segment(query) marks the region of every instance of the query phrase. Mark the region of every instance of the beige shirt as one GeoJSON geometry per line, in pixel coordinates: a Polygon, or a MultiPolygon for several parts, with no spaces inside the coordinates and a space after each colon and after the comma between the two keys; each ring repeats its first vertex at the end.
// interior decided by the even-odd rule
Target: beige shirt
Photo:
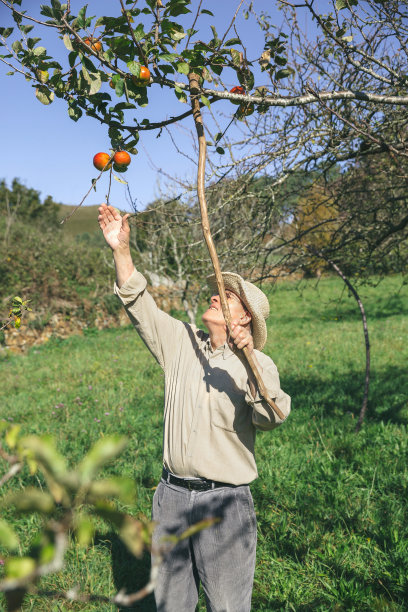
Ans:
{"type": "MultiPolygon", "coordinates": [[[[163,451],[164,466],[172,473],[182,477],[200,477],[236,485],[249,483],[257,477],[254,449],[256,429],[271,430],[282,422],[263,399],[257,394],[255,398],[251,395],[247,372],[244,366],[227,344],[213,350],[207,333],[190,324],[177,320],[160,310],[146,288],[147,282],[141,273],[135,271],[119,290],[116,284],[114,290],[123,303],[132,322],[148,348],[164,371],[165,385],[163,451]]],[[[290,413],[290,397],[281,390],[277,368],[271,359],[261,351],[255,351],[256,357],[263,370],[262,378],[270,396],[286,416],[290,413]]]]}

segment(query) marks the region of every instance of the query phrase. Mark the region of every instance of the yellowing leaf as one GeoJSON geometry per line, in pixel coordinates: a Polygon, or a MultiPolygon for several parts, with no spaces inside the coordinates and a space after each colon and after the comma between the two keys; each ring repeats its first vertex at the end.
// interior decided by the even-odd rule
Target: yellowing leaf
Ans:
{"type": "Polygon", "coordinates": [[[26,577],[34,571],[36,567],[35,561],[30,557],[14,557],[6,560],[5,565],[5,573],[8,578],[21,579],[26,577]]]}
{"type": "Polygon", "coordinates": [[[122,184],[127,185],[128,183],[124,180],[118,177],[117,175],[113,174],[113,178],[118,182],[122,184]]]}
{"type": "Polygon", "coordinates": [[[6,548],[10,550],[17,550],[19,546],[19,541],[17,536],[14,531],[8,523],[0,518],[0,544],[6,548]]]}
{"type": "Polygon", "coordinates": [[[68,34],[65,34],[63,37],[63,41],[65,46],[69,51],[73,51],[72,42],[68,34]]]}
{"type": "Polygon", "coordinates": [[[21,425],[15,424],[10,427],[6,433],[5,438],[7,444],[10,449],[14,449],[17,443],[17,441],[18,435],[21,429],[21,425]]]}
{"type": "Polygon", "coordinates": [[[35,94],[37,98],[42,104],[47,105],[51,104],[54,98],[54,92],[50,91],[47,87],[43,86],[38,86],[35,91],[35,94]]]}

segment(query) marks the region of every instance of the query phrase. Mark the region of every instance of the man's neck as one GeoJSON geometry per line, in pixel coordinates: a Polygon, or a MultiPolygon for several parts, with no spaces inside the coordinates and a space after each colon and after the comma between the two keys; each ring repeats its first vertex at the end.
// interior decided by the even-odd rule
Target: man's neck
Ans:
{"type": "Polygon", "coordinates": [[[224,345],[227,339],[227,338],[226,334],[224,330],[217,330],[213,332],[210,332],[209,334],[211,345],[213,350],[217,349],[219,347],[224,345]]]}

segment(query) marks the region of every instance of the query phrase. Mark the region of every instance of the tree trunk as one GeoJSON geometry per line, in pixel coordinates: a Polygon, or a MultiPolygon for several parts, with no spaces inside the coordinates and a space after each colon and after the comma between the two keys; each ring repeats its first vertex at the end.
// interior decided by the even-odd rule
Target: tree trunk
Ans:
{"type": "Polygon", "coordinates": [[[328,258],[321,252],[315,252],[312,248],[308,247],[309,251],[325,260],[335,271],[342,279],[358,303],[362,319],[365,343],[366,363],[363,400],[355,430],[356,434],[360,430],[367,411],[370,376],[370,346],[367,322],[365,310],[362,302],[356,290],[349,280],[339,267],[338,265],[328,258]]]}

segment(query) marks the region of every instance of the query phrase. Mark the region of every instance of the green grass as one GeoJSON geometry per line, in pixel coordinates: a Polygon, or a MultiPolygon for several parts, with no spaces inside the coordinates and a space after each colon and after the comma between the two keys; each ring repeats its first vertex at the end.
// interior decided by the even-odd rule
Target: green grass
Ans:
{"type": "MultiPolygon", "coordinates": [[[[372,354],[371,386],[368,413],[363,429],[356,436],[354,429],[362,400],[365,360],[361,318],[354,300],[344,292],[342,283],[334,278],[299,283],[281,282],[270,294],[271,312],[266,350],[278,365],[282,386],[292,397],[292,413],[286,424],[271,433],[260,433],[257,438],[257,460],[260,477],[252,486],[258,521],[258,551],[252,610],[257,612],[274,610],[401,611],[408,609],[408,417],[406,371],[407,358],[408,292],[400,277],[389,277],[379,286],[363,287],[360,292],[367,310],[372,354]]],[[[119,432],[128,435],[129,444],[125,452],[105,473],[132,476],[139,495],[131,513],[149,515],[153,488],[160,477],[161,463],[163,375],[133,329],[124,328],[53,341],[22,356],[4,356],[0,364],[1,417],[22,424],[24,432],[49,433],[56,437],[58,448],[74,465],[94,441],[108,433],[119,432]]],[[[150,560],[132,560],[114,533],[102,526],[94,547],[84,551],[72,545],[64,573],[42,579],[41,588],[65,590],[79,583],[85,591],[112,595],[118,588],[136,589],[146,581],[150,560]]],[[[26,598],[24,610],[117,610],[113,605],[58,603],[31,595],[26,598]]],[[[15,518],[8,512],[26,547],[38,527],[38,518],[15,518]]],[[[39,482],[25,472],[4,487],[4,491],[39,482]]],[[[149,611],[154,609],[151,597],[132,609],[149,611]]]]}

